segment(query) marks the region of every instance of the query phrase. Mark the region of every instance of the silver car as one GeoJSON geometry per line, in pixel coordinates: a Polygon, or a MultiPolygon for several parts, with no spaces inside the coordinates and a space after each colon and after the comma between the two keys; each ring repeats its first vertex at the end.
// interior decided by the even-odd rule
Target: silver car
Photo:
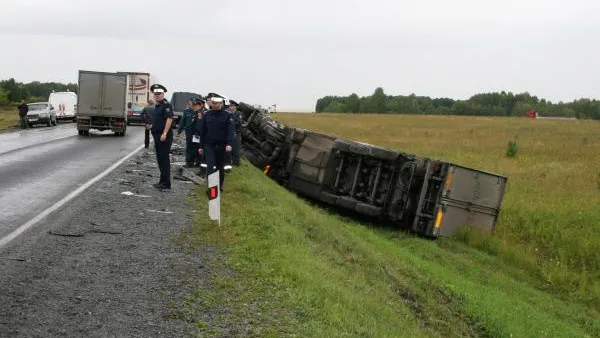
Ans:
{"type": "Polygon", "coordinates": [[[31,127],[35,124],[45,124],[49,127],[53,125],[57,125],[57,118],[55,109],[50,103],[46,102],[37,102],[28,104],[29,110],[27,114],[27,119],[29,127],[31,127]]]}

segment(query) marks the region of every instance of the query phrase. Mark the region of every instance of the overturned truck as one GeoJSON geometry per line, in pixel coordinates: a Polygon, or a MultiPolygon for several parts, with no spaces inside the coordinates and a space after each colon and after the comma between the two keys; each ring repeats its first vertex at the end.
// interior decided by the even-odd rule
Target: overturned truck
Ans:
{"type": "Polygon", "coordinates": [[[387,149],[364,143],[351,141],[303,129],[283,125],[273,120],[270,115],[244,103],[240,103],[239,109],[244,121],[242,131],[242,150],[245,157],[254,165],[279,184],[303,196],[334,206],[378,219],[429,237],[452,236],[463,226],[476,227],[486,232],[493,232],[495,227],[507,182],[507,177],[442,161],[387,149]]]}

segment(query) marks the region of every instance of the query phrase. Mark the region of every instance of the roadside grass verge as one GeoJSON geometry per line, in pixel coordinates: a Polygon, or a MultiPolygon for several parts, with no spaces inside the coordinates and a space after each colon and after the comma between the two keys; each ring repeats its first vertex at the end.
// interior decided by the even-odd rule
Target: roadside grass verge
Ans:
{"type": "Polygon", "coordinates": [[[5,107],[0,107],[0,132],[3,131],[14,129],[18,128],[19,124],[19,118],[18,113],[15,108],[5,107]]]}
{"type": "Polygon", "coordinates": [[[227,175],[222,203],[222,223],[220,227],[207,218],[207,201],[203,188],[197,188],[198,197],[192,199],[196,210],[192,231],[181,234],[178,242],[192,250],[196,246],[213,247],[219,253],[213,261],[208,262],[210,274],[181,307],[181,316],[198,327],[200,337],[209,334],[272,337],[288,336],[311,337],[350,336],[385,337],[522,337],[526,336],[581,337],[600,335],[599,314],[576,302],[566,302],[536,288],[528,273],[492,256],[450,239],[433,240],[421,239],[402,231],[381,228],[333,214],[300,198],[271,181],[245,160],[242,166],[227,175]]]}
{"type": "Polygon", "coordinates": [[[540,280],[539,287],[553,291],[565,299],[575,298],[600,312],[600,188],[600,121],[582,120],[573,121],[499,117],[410,115],[399,114],[289,114],[278,113],[276,119],[282,123],[415,154],[440,159],[508,176],[508,185],[496,231],[493,237],[482,236],[473,232],[463,233],[459,237],[463,242],[499,257],[509,264],[520,266],[540,280]],[[518,143],[518,153],[506,157],[508,143],[512,141],[518,143]]]}

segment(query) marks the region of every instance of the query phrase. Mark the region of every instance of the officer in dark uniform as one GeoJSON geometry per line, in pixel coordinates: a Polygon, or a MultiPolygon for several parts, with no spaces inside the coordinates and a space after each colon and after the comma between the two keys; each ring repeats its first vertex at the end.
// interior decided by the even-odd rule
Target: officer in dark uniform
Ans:
{"type": "Polygon", "coordinates": [[[153,93],[155,102],[155,106],[151,116],[152,123],[151,128],[151,132],[154,140],[157,160],[160,172],[160,181],[153,186],[159,189],[171,189],[170,160],[170,151],[173,138],[173,131],[171,127],[173,122],[174,116],[172,105],[165,98],[166,88],[159,84],[154,84],[149,88],[153,93]]]}
{"type": "Polygon", "coordinates": [[[197,147],[195,148],[193,144],[193,130],[192,128],[193,118],[196,113],[193,108],[194,102],[196,102],[196,97],[190,97],[189,105],[183,112],[177,131],[178,136],[181,135],[182,131],[185,130],[186,144],[185,155],[186,167],[188,168],[193,167],[195,158],[197,157],[197,147]]]}
{"type": "Polygon", "coordinates": [[[203,118],[200,137],[200,143],[199,154],[204,154],[207,167],[207,174],[209,175],[219,169],[219,174],[221,191],[223,190],[223,186],[225,174],[224,167],[225,154],[232,151],[232,146],[234,139],[234,128],[233,117],[228,111],[224,110],[224,99],[220,96],[213,96],[211,99],[211,105],[212,109],[207,112],[203,118]]]}
{"type": "Polygon", "coordinates": [[[239,106],[237,102],[233,100],[229,100],[230,104],[229,107],[233,117],[235,134],[234,136],[235,138],[232,151],[232,163],[235,167],[240,165],[241,139],[242,135],[241,136],[242,118],[241,113],[237,110],[238,106],[239,106]]]}
{"type": "MultiPolygon", "coordinates": [[[[194,137],[200,140],[204,118],[207,112],[206,106],[206,102],[209,99],[197,98],[197,106],[195,103],[193,106],[196,112],[193,119],[193,123],[194,137]]],[[[196,148],[197,156],[196,158],[197,162],[197,166],[202,167],[198,173],[199,176],[204,176],[206,173],[206,169],[207,167],[204,155],[199,154],[198,150],[200,146],[200,143],[198,143],[196,148]]]]}
{"type": "Polygon", "coordinates": [[[154,102],[152,98],[151,97],[148,101],[148,105],[144,107],[141,114],[145,125],[145,135],[144,142],[145,148],[149,148],[149,140],[150,130],[152,122],[151,118],[153,109],[154,109],[154,102]]]}

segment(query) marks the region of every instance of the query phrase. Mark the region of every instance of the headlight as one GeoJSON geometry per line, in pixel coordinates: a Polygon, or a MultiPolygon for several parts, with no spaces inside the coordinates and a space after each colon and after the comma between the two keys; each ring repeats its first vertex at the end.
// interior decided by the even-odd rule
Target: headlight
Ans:
{"type": "Polygon", "coordinates": [[[40,112],[40,117],[47,117],[49,116],[49,112],[45,111],[46,112],[40,112]]]}

